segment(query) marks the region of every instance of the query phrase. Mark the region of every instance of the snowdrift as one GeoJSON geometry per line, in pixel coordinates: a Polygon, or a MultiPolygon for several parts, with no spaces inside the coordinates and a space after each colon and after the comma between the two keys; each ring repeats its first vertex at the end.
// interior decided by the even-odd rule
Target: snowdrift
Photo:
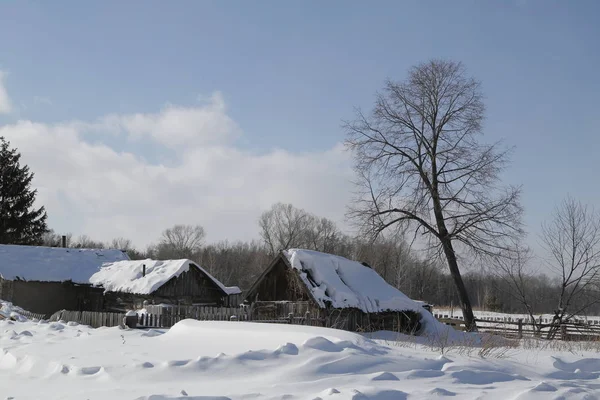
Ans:
{"type": "Polygon", "coordinates": [[[0,320],[5,319],[11,319],[23,322],[23,321],[27,321],[27,317],[23,315],[29,313],[20,307],[14,305],[10,302],[0,299],[0,320]]]}
{"type": "Polygon", "coordinates": [[[600,358],[593,352],[577,355],[537,349],[533,352],[525,350],[511,353],[508,358],[487,359],[452,353],[444,356],[428,347],[402,342],[371,340],[354,333],[316,327],[238,322],[181,321],[170,330],[124,330],[117,328],[93,329],[75,324],[19,322],[5,321],[0,321],[0,392],[2,398],[18,400],[107,400],[174,400],[239,400],[310,399],[333,400],[419,400],[449,397],[457,399],[598,399],[597,382],[600,376],[600,358]]]}

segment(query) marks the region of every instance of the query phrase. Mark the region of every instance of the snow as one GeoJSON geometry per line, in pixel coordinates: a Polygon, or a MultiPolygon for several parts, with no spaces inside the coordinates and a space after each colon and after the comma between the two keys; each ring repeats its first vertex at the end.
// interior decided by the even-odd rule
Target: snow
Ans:
{"type": "Polygon", "coordinates": [[[456,399],[517,399],[524,400],[547,399],[598,399],[598,382],[600,375],[600,358],[597,351],[516,347],[502,356],[485,358],[475,353],[464,352],[464,347],[447,348],[444,354],[432,346],[413,342],[414,337],[381,333],[370,338],[349,332],[307,326],[237,322],[182,321],[169,330],[125,330],[117,328],[94,329],[80,325],[57,323],[16,322],[3,320],[0,325],[0,398],[18,400],[106,400],[150,400],[199,399],[244,400],[302,399],[341,400],[359,399],[385,400],[400,399],[419,400],[450,397],[456,399]]]}
{"type": "Polygon", "coordinates": [[[422,302],[412,300],[396,288],[390,285],[374,270],[358,262],[349,260],[343,257],[309,250],[295,249],[290,249],[283,252],[292,267],[300,271],[300,277],[310,290],[314,298],[320,306],[325,307],[328,301],[334,308],[356,308],[368,313],[391,311],[406,311],[411,310],[420,313],[422,327],[418,335],[430,338],[444,337],[450,340],[462,340],[475,341],[479,339],[470,334],[457,331],[450,327],[439,322],[430,312],[423,308],[422,302]]]}
{"type": "Polygon", "coordinates": [[[60,282],[70,280],[76,283],[88,283],[89,278],[98,271],[103,263],[125,260],[129,259],[126,253],[120,250],[90,249],[58,248],[36,246],[0,245],[0,275],[6,280],[14,280],[18,277],[25,280],[40,281],[56,281],[60,282]]]}
{"type": "Polygon", "coordinates": [[[141,294],[148,294],[152,293],[171,279],[180,275],[189,270],[190,266],[194,266],[204,273],[209,278],[226,294],[230,295],[242,293],[238,287],[227,287],[225,286],[196,263],[188,259],[170,260],[163,261],[147,259],[146,260],[126,261],[122,261],[104,264],[101,269],[89,278],[89,282],[97,286],[102,286],[106,291],[119,292],[125,292],[141,294]],[[146,269],[145,277],[143,271],[144,265],[146,269]]]}
{"type": "Polygon", "coordinates": [[[0,319],[11,318],[15,320],[23,321],[28,319],[20,314],[27,312],[20,307],[14,305],[10,302],[6,301],[0,299],[0,319]]]}
{"type": "Polygon", "coordinates": [[[423,311],[422,305],[410,299],[400,291],[387,283],[378,273],[358,262],[349,260],[343,257],[307,250],[291,249],[283,252],[292,267],[303,272],[301,276],[304,282],[310,289],[315,299],[323,308],[328,301],[335,308],[357,308],[365,312],[402,311],[406,310],[423,311]]]}
{"type": "Polygon", "coordinates": [[[469,333],[460,332],[440,322],[428,311],[422,307],[422,302],[413,301],[397,289],[390,285],[374,270],[359,263],[339,256],[308,250],[290,249],[283,252],[292,267],[300,271],[300,277],[311,291],[314,299],[324,308],[329,301],[334,308],[356,308],[368,313],[391,311],[417,311],[421,316],[421,330],[416,334],[433,340],[442,337],[447,340],[477,342],[479,337],[469,333]]]}

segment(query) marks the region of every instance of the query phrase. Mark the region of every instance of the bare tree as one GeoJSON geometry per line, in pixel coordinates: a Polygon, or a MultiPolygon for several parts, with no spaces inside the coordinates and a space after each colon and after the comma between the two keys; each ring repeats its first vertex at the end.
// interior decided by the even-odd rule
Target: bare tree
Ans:
{"type": "Polygon", "coordinates": [[[534,314],[534,301],[536,294],[534,286],[532,282],[534,274],[530,269],[530,264],[533,257],[530,248],[521,246],[519,243],[515,243],[513,249],[511,249],[505,257],[497,257],[492,264],[492,274],[496,276],[505,284],[503,292],[514,299],[528,315],[534,331],[540,333],[542,325],[537,323],[534,314]]]}
{"type": "Polygon", "coordinates": [[[557,306],[553,320],[553,329],[549,333],[549,337],[553,337],[561,323],[575,315],[585,312],[588,308],[600,301],[597,291],[600,280],[600,215],[594,210],[571,198],[568,198],[556,209],[553,220],[542,225],[542,241],[551,258],[547,260],[548,266],[557,273],[560,279],[560,289],[558,293],[557,306]]]}
{"type": "Polygon", "coordinates": [[[261,231],[261,236],[265,243],[268,247],[271,254],[275,254],[279,251],[293,247],[306,247],[307,241],[306,233],[311,222],[311,215],[304,210],[297,208],[290,204],[277,203],[272,206],[270,210],[263,213],[259,219],[259,224],[261,231]]]}
{"type": "Polygon", "coordinates": [[[339,230],[334,222],[326,218],[322,218],[312,215],[310,215],[309,221],[305,235],[309,248],[315,250],[328,253],[334,253],[338,254],[340,250],[339,246],[345,242],[345,235],[339,230]]]}
{"type": "Polygon", "coordinates": [[[257,241],[247,242],[240,242],[230,243],[225,241],[208,245],[202,248],[196,260],[204,268],[210,273],[226,285],[236,285],[243,289],[248,289],[254,282],[271,260],[266,248],[263,244],[257,241]]]}
{"type": "MultiPolygon", "coordinates": [[[[62,235],[56,233],[52,228],[42,235],[42,245],[49,247],[62,247],[62,235]]],[[[66,247],[70,247],[71,242],[73,234],[69,233],[65,235],[66,237],[66,247]]]]}
{"type": "Polygon", "coordinates": [[[204,228],[199,225],[176,225],[163,231],[161,239],[156,250],[156,255],[160,258],[192,258],[201,248],[204,242],[205,234],[204,228]]]}
{"type": "Polygon", "coordinates": [[[104,243],[100,241],[93,240],[92,238],[87,235],[80,235],[74,241],[71,247],[78,248],[100,249],[104,249],[106,247],[104,243]]]}
{"type": "Polygon", "coordinates": [[[291,204],[275,203],[270,210],[264,212],[259,219],[260,234],[271,255],[279,251],[290,248],[302,248],[336,254],[344,253],[350,239],[339,230],[334,222],[326,218],[319,217],[302,209],[296,208],[291,204]]]}
{"type": "Polygon", "coordinates": [[[130,239],[122,238],[124,237],[120,237],[112,240],[108,245],[109,248],[123,250],[125,251],[132,250],[133,246],[132,247],[132,242],[130,239]]]}
{"type": "Polygon", "coordinates": [[[456,244],[461,244],[478,255],[497,255],[505,246],[506,237],[521,233],[519,197],[520,189],[512,187],[501,188],[499,174],[508,161],[509,150],[501,149],[499,143],[488,145],[479,142],[485,110],[479,82],[467,77],[461,63],[434,60],[412,68],[406,81],[400,82],[387,81],[384,92],[378,95],[372,114],[367,117],[358,109],[356,119],[345,124],[348,134],[347,145],[353,152],[361,190],[348,215],[374,236],[391,227],[412,229],[415,236],[420,232],[428,244],[444,255],[456,287],[468,331],[476,329],[471,303],[459,270],[456,244]]]}

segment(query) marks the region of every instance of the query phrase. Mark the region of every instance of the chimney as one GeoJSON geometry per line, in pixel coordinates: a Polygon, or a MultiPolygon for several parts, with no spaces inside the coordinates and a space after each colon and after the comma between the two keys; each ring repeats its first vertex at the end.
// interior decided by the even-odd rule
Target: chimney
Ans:
{"type": "Polygon", "coordinates": [[[66,248],[67,246],[67,237],[66,235],[62,235],[61,240],[61,247],[66,248]]]}
{"type": "Polygon", "coordinates": [[[144,263],[142,266],[142,272],[144,278],[146,274],[146,267],[144,263]]]}

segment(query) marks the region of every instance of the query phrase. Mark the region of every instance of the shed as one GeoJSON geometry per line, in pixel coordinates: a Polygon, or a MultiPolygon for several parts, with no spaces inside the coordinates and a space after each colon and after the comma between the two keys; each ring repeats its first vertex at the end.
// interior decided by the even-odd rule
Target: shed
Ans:
{"type": "Polygon", "coordinates": [[[188,259],[170,260],[147,260],[123,261],[104,264],[101,269],[90,278],[90,283],[104,289],[105,304],[107,309],[111,310],[138,309],[142,308],[145,302],[152,304],[201,305],[221,305],[228,306],[238,301],[241,290],[237,287],[227,287],[196,263],[188,259]]]}
{"type": "Polygon", "coordinates": [[[0,298],[35,313],[49,315],[61,309],[66,309],[84,311],[100,311],[103,307],[103,298],[101,289],[92,287],[89,283],[89,278],[100,269],[103,263],[130,259],[126,253],[120,250],[100,249],[84,249],[53,247],[13,245],[0,245],[0,298]]]}
{"type": "Polygon", "coordinates": [[[289,311],[289,307],[325,321],[325,325],[354,331],[362,330],[366,331],[387,330],[415,333],[420,329],[421,316],[424,310],[419,304],[410,299],[399,290],[390,285],[375,271],[367,265],[338,256],[309,250],[297,249],[288,249],[278,254],[249,290],[246,295],[246,302],[252,305],[256,318],[282,318],[282,309],[289,311]]]}

